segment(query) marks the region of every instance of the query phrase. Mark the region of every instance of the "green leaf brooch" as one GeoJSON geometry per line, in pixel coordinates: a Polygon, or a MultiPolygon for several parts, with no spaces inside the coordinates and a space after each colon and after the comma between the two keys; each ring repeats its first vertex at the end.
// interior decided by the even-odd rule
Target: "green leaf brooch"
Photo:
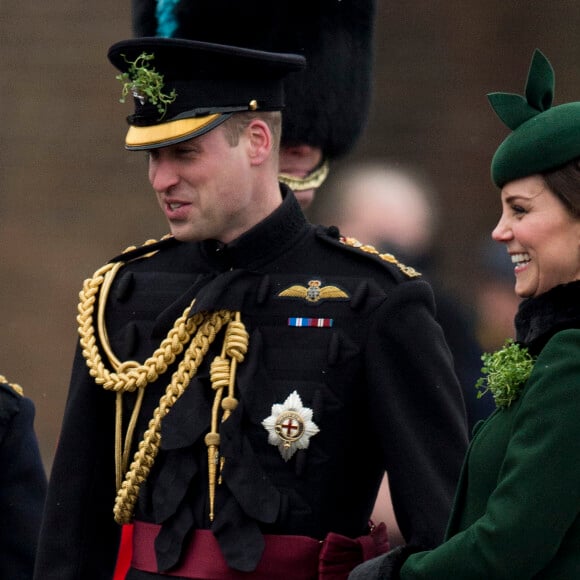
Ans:
{"type": "Polygon", "coordinates": [[[139,100],[142,105],[148,101],[157,107],[162,119],[166,113],[168,104],[174,102],[177,96],[175,88],[168,94],[163,93],[164,81],[163,76],[150,66],[150,61],[154,59],[154,55],[143,52],[133,61],[129,61],[122,55],[126,62],[130,65],[127,71],[116,76],[116,79],[123,83],[121,100],[119,102],[124,103],[128,94],[139,100]]]}
{"type": "Polygon", "coordinates": [[[481,358],[484,364],[481,370],[484,376],[477,381],[475,386],[479,391],[477,395],[479,399],[489,391],[492,395],[498,408],[510,406],[512,402],[518,398],[532,371],[535,360],[529,353],[527,348],[522,347],[511,339],[507,339],[503,347],[493,353],[484,353],[481,358]]]}

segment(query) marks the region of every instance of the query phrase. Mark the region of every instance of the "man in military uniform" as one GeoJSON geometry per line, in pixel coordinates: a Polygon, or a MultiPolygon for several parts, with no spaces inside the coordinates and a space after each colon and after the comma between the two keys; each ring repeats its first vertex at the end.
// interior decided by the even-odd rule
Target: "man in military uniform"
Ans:
{"type": "Polygon", "coordinates": [[[292,191],[278,181],[283,78],[305,66],[303,57],[180,39],[140,38],[119,42],[109,50],[109,59],[119,69],[124,95],[134,96],[135,112],[129,118],[126,148],[149,153],[149,178],[173,235],[125,252],[98,270],[82,287],[78,316],[80,340],[60,439],[52,471],[36,572],[37,580],[111,579],[123,523],[134,522],[133,551],[128,580],[170,577],[211,579],[344,578],[357,563],[388,548],[383,529],[369,530],[369,517],[384,470],[389,472],[396,515],[406,539],[417,546],[435,546],[442,538],[467,440],[464,406],[448,348],[434,317],[432,290],[413,269],[339,234],[338,230],[308,224],[292,191]]]}

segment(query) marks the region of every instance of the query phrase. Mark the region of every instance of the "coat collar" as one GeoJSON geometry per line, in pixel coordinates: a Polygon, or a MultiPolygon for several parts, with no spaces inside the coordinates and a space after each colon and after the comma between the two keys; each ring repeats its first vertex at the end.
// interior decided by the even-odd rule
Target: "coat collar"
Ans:
{"type": "Polygon", "coordinates": [[[580,280],[557,286],[537,297],[522,300],[515,318],[516,334],[517,341],[528,347],[532,353],[537,353],[556,332],[569,328],[580,328],[580,280]]]}
{"type": "Polygon", "coordinates": [[[201,243],[202,252],[209,262],[224,269],[239,268],[251,268],[266,263],[277,256],[295,243],[297,238],[306,232],[308,228],[308,223],[292,191],[285,185],[281,183],[282,202],[275,211],[237,239],[227,245],[215,240],[208,240],[201,243]]]}

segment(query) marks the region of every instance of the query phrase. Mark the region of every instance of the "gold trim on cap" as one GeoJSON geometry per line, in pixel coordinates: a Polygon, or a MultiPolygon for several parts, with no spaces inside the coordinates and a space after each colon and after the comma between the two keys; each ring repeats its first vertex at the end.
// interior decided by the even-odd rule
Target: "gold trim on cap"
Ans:
{"type": "Polygon", "coordinates": [[[174,142],[177,139],[190,135],[194,137],[196,133],[205,128],[221,116],[220,114],[206,115],[208,116],[180,119],[150,126],[130,126],[125,141],[126,146],[131,148],[153,146],[160,146],[166,143],[174,142]]]}

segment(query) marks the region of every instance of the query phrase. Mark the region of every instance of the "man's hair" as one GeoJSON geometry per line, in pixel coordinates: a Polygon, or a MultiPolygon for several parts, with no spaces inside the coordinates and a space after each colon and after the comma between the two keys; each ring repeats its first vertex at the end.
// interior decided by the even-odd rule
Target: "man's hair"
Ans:
{"type": "Polygon", "coordinates": [[[253,119],[262,119],[269,127],[273,137],[273,153],[277,155],[279,151],[280,140],[281,136],[281,115],[280,111],[272,111],[270,112],[245,112],[235,113],[227,120],[223,124],[227,141],[232,147],[236,146],[242,133],[248,126],[253,119]]]}

